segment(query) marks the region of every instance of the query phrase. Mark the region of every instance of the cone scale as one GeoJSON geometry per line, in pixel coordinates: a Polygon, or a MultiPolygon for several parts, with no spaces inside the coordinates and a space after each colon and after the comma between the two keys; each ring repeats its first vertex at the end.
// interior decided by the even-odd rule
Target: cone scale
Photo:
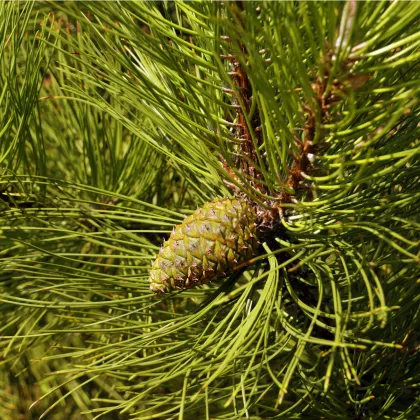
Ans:
{"type": "Polygon", "coordinates": [[[256,217],[255,209],[246,200],[236,199],[219,199],[207,203],[185,219],[182,224],[176,226],[167,241],[166,240],[152,265],[149,279],[151,292],[168,292],[174,290],[180,290],[207,283],[230,274],[236,266],[250,259],[255,253],[258,243],[256,236],[256,217]]]}

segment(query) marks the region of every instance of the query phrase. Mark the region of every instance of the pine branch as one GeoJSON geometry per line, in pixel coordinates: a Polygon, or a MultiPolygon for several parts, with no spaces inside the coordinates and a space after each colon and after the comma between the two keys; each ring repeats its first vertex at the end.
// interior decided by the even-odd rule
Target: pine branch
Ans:
{"type": "Polygon", "coordinates": [[[0,44],[5,46],[1,80],[8,81],[1,97],[4,123],[2,156],[7,165],[0,175],[1,354],[0,381],[20,398],[3,393],[1,399],[15,404],[0,406],[2,416],[30,411],[16,401],[34,400],[31,411],[49,418],[60,407],[68,416],[131,416],[137,418],[267,418],[274,417],[385,418],[414,418],[420,411],[416,390],[420,380],[418,342],[419,319],[418,166],[418,35],[416,25],[419,11],[415,3],[348,3],[219,3],[63,2],[0,5],[0,44]],[[228,188],[263,209],[275,208],[276,225],[262,238],[258,255],[233,269],[233,275],[199,287],[158,296],[149,291],[150,262],[174,226],[203,203],[229,195],[228,188]],[[42,20],[38,12],[55,12],[42,20]],[[41,63],[50,64],[39,75],[41,63]]]}

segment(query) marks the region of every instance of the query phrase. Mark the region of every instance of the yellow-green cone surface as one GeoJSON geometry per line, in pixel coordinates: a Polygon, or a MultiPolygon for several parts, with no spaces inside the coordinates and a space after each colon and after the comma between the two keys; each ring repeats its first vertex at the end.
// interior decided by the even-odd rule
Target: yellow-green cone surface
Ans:
{"type": "Polygon", "coordinates": [[[199,284],[206,283],[231,273],[234,267],[252,258],[258,245],[256,234],[256,214],[254,208],[244,200],[234,199],[219,199],[204,205],[186,218],[183,223],[175,227],[168,241],[164,243],[152,266],[150,274],[150,289],[155,292],[164,292],[189,288],[199,284]]]}

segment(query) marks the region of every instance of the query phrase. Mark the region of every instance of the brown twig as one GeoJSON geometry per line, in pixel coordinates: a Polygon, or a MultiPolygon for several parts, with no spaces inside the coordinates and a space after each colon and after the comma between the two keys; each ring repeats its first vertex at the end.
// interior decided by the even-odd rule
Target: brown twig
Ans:
{"type": "MultiPolygon", "coordinates": [[[[228,93],[232,94],[232,104],[236,110],[235,137],[239,142],[239,150],[234,159],[235,166],[241,172],[247,175],[251,185],[265,195],[266,191],[265,186],[260,182],[263,178],[262,174],[257,167],[258,159],[253,138],[254,137],[258,147],[262,142],[262,136],[260,128],[260,118],[258,110],[255,111],[248,122],[246,116],[250,116],[253,92],[251,83],[243,66],[234,54],[228,54],[220,57],[231,62],[231,70],[229,74],[231,77],[234,89],[223,89],[228,93]]],[[[243,26],[241,15],[242,7],[241,2],[236,2],[229,5],[238,23],[243,26]]],[[[223,158],[222,162],[224,167],[231,176],[238,181],[238,177],[233,175],[234,171],[229,166],[227,162],[223,158]]],[[[238,40],[237,47],[242,51],[243,57],[247,56],[246,48],[238,40]]],[[[222,39],[231,43],[230,37],[222,36],[222,39]]]]}
{"type": "Polygon", "coordinates": [[[310,107],[308,104],[304,104],[304,111],[307,118],[303,128],[304,136],[303,140],[295,137],[298,148],[298,153],[293,155],[293,159],[288,174],[286,182],[286,186],[294,191],[292,193],[283,191],[280,195],[280,199],[281,203],[288,203],[296,200],[302,191],[308,192],[308,199],[311,200],[312,196],[310,186],[306,184],[303,174],[310,174],[319,169],[315,163],[316,157],[321,152],[324,145],[320,142],[314,144],[317,123],[322,125],[328,122],[331,118],[329,111],[331,107],[339,103],[346,95],[346,93],[349,89],[354,90],[360,88],[369,80],[370,76],[365,74],[356,75],[349,73],[346,67],[349,63],[343,63],[342,73],[344,81],[340,82],[338,79],[334,79],[329,87],[328,82],[331,62],[334,52],[330,51],[325,59],[325,63],[322,76],[318,76],[316,80],[311,86],[314,93],[314,106],[310,107]],[[317,115],[315,110],[318,110],[319,114],[317,115]]]}
{"type": "MultiPolygon", "coordinates": [[[[306,194],[306,200],[312,200],[312,187],[305,178],[305,174],[315,174],[321,170],[317,162],[317,158],[323,151],[326,145],[321,141],[315,141],[319,127],[331,121],[330,109],[344,99],[350,90],[355,90],[363,86],[369,79],[369,75],[356,75],[351,73],[352,61],[350,57],[342,63],[339,72],[340,79],[332,79],[331,70],[334,66],[338,46],[328,47],[326,55],[321,59],[322,69],[312,84],[313,95],[311,101],[304,104],[303,109],[306,118],[304,126],[296,130],[304,133],[302,137],[295,135],[295,143],[298,151],[292,152],[290,165],[286,170],[286,177],[284,181],[284,187],[280,192],[277,200],[266,202],[266,210],[261,210],[262,215],[261,220],[267,226],[271,226],[276,217],[275,213],[282,215],[282,204],[294,202],[302,198],[302,194],[306,194]]],[[[251,186],[263,194],[268,194],[265,186],[263,175],[259,169],[259,158],[256,148],[263,144],[260,115],[257,107],[251,116],[253,91],[251,82],[247,74],[249,70],[247,60],[248,50],[238,39],[231,40],[227,35],[221,38],[232,46],[235,41],[235,48],[241,52],[241,61],[232,52],[221,57],[231,63],[231,76],[233,88],[224,90],[232,95],[232,103],[236,112],[236,118],[234,126],[234,135],[238,143],[238,150],[233,159],[236,172],[223,157],[221,158],[224,169],[237,184],[245,184],[237,174],[239,170],[251,186]]],[[[229,7],[234,24],[243,28],[243,4],[239,1],[226,3],[225,7],[229,7]]],[[[225,183],[239,194],[239,189],[233,182],[225,183]]],[[[259,53],[265,53],[264,48],[259,53]]]]}

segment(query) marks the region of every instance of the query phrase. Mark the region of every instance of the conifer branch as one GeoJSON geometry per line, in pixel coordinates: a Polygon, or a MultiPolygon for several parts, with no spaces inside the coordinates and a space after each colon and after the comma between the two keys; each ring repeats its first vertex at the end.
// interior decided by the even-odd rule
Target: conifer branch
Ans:
{"type": "MultiPolygon", "coordinates": [[[[247,75],[248,68],[246,71],[233,52],[220,57],[230,62],[230,70],[228,74],[231,78],[234,89],[224,89],[224,91],[230,93],[233,98],[232,103],[236,111],[236,121],[233,126],[234,130],[234,136],[239,144],[239,150],[234,159],[235,167],[242,173],[247,175],[251,186],[255,188],[262,194],[267,194],[266,188],[261,182],[263,176],[261,172],[258,168],[258,160],[256,150],[263,142],[260,124],[261,124],[258,107],[252,109],[253,93],[252,86],[247,75]]],[[[225,6],[231,9],[233,24],[243,27],[243,7],[239,1],[226,4],[225,6]]],[[[233,42],[237,42],[236,49],[240,50],[246,61],[247,53],[245,46],[238,40],[233,41],[227,36],[221,36],[222,40],[227,41],[229,46],[233,42]]],[[[238,180],[224,158],[222,156],[222,162],[224,167],[232,176],[238,180]]],[[[228,184],[236,190],[238,189],[232,184],[228,184]]]]}

